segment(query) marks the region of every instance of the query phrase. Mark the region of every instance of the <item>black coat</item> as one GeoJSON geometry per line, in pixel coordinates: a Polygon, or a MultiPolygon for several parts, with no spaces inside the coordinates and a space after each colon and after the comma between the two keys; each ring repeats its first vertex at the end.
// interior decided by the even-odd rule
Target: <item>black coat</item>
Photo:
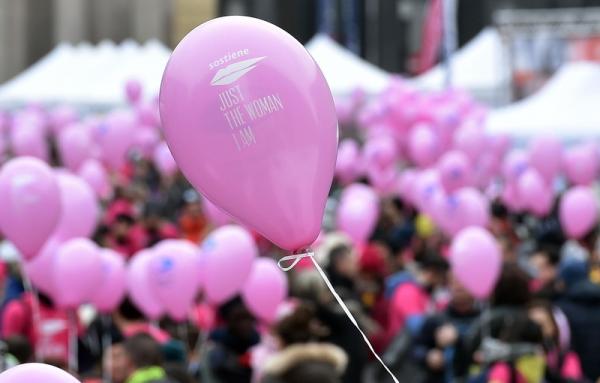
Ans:
{"type": "Polygon", "coordinates": [[[594,381],[600,377],[600,286],[589,281],[585,280],[576,284],[569,289],[565,295],[557,304],[563,311],[568,318],[571,330],[571,342],[572,348],[580,357],[583,371],[586,377],[594,381]]]}

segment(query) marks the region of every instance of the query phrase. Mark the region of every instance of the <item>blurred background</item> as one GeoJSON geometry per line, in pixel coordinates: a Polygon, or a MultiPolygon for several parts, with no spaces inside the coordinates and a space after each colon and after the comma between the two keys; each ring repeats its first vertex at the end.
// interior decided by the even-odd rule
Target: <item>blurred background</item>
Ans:
{"type": "MultiPolygon", "coordinates": [[[[109,40],[116,43],[157,41],[170,48],[174,47],[187,32],[208,19],[224,15],[249,15],[267,20],[278,25],[306,44],[318,32],[327,34],[350,51],[388,72],[412,75],[426,70],[432,64],[418,62],[422,47],[433,44],[427,34],[429,1],[418,0],[199,0],[0,0],[0,83],[9,80],[40,59],[61,43],[93,45],[109,40]]],[[[523,97],[539,87],[563,62],[573,60],[600,60],[600,7],[600,0],[463,0],[455,2],[456,26],[455,45],[461,47],[478,35],[487,26],[495,27],[493,36],[487,36],[487,51],[479,53],[496,56],[495,76],[503,81],[493,89],[475,89],[494,103],[505,103],[516,97],[523,97]]]]}

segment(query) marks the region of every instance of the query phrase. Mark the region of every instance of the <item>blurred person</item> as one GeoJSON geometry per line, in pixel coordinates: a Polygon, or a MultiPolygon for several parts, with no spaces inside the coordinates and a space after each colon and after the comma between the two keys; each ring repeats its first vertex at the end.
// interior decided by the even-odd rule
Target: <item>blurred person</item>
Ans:
{"type": "Polygon", "coordinates": [[[561,278],[565,286],[565,292],[557,302],[557,306],[564,312],[570,324],[572,345],[573,350],[579,355],[585,377],[594,381],[600,379],[600,325],[600,285],[589,279],[588,274],[589,269],[587,263],[576,259],[566,259],[561,262],[561,278]]]}
{"type": "Polygon", "coordinates": [[[27,337],[20,335],[14,335],[5,339],[6,348],[6,352],[14,357],[17,364],[21,364],[28,363],[32,362],[34,355],[32,346],[27,337]]]}
{"type": "Polygon", "coordinates": [[[145,207],[143,217],[140,223],[134,226],[131,231],[134,238],[138,238],[138,241],[141,242],[143,248],[151,247],[166,239],[175,239],[179,237],[179,233],[177,227],[162,216],[161,211],[161,206],[155,202],[149,202],[145,207]]]}
{"type": "Polygon", "coordinates": [[[109,231],[105,238],[106,243],[108,247],[116,251],[129,257],[133,256],[137,252],[144,248],[144,239],[139,230],[135,229],[136,222],[133,216],[127,213],[119,213],[109,227],[109,231]]]}
{"type": "Polygon", "coordinates": [[[414,271],[402,271],[389,277],[386,282],[386,296],[390,299],[389,316],[389,326],[388,330],[392,338],[402,331],[405,327],[413,334],[417,334],[423,322],[424,316],[434,310],[434,304],[431,297],[435,289],[446,284],[448,265],[447,261],[434,251],[418,254],[418,262],[414,271]]]}
{"type": "Polygon", "coordinates": [[[264,383],[306,383],[310,382],[319,383],[342,383],[341,377],[349,361],[341,348],[330,344],[304,343],[289,346],[268,361],[265,366],[265,376],[261,382],[264,383]]]}
{"type": "Polygon", "coordinates": [[[69,324],[67,311],[56,306],[51,298],[42,292],[38,292],[36,297],[30,293],[23,294],[21,298],[12,300],[5,308],[2,314],[2,339],[8,339],[14,336],[24,336],[36,352],[43,357],[47,363],[62,366],[66,364],[69,354],[68,350],[69,344],[69,324]],[[38,324],[34,315],[34,299],[36,299],[39,310],[38,324]]]}
{"type": "Polygon", "coordinates": [[[115,344],[105,353],[105,368],[111,368],[111,374],[114,383],[172,383],[162,366],[163,360],[161,349],[159,344],[150,336],[146,334],[137,334],[121,343],[115,344]]]}
{"type": "Polygon", "coordinates": [[[261,341],[256,326],[256,320],[244,304],[241,298],[237,296],[219,307],[219,316],[224,323],[209,334],[209,346],[206,354],[205,367],[202,374],[202,380],[208,382],[235,383],[250,383],[252,374],[250,349],[261,341]]]}
{"type": "Polygon", "coordinates": [[[532,290],[537,297],[553,300],[557,298],[560,292],[557,284],[558,280],[558,268],[560,260],[560,248],[550,245],[540,245],[535,253],[529,257],[529,264],[534,276],[531,286],[532,290]]]}
{"type": "Polygon", "coordinates": [[[465,347],[465,338],[471,326],[478,318],[480,313],[475,300],[456,278],[450,278],[450,285],[451,299],[447,308],[441,313],[427,318],[415,339],[413,354],[416,360],[422,364],[427,372],[424,382],[431,383],[451,383],[457,378],[463,378],[467,376],[470,360],[465,347]]]}
{"type": "Polygon", "coordinates": [[[579,382],[583,380],[583,375],[579,358],[577,354],[569,350],[566,344],[561,345],[559,329],[552,307],[548,302],[542,301],[534,301],[529,306],[529,316],[531,320],[538,324],[542,331],[544,347],[546,355],[546,365],[545,383],[556,383],[579,382]]]}
{"type": "Polygon", "coordinates": [[[178,220],[179,229],[182,233],[184,238],[196,244],[201,242],[207,231],[208,227],[207,221],[203,213],[202,208],[198,194],[190,189],[184,196],[185,204],[178,220]]]}

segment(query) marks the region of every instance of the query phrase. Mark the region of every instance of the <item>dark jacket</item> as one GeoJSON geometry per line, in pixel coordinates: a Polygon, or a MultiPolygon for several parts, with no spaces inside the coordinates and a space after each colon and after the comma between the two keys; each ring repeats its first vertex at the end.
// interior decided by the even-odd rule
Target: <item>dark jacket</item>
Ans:
{"type": "Polygon", "coordinates": [[[572,286],[558,304],[568,318],[571,330],[571,341],[573,350],[580,356],[583,371],[586,377],[594,381],[600,377],[600,285],[594,284],[588,280],[584,280],[572,286]]]}

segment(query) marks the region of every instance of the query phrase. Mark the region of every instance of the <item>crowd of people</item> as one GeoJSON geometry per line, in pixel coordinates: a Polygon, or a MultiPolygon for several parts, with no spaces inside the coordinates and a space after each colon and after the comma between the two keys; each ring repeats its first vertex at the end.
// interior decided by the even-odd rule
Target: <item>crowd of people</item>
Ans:
{"type": "MultiPolygon", "coordinates": [[[[396,197],[381,198],[379,221],[367,244],[356,246],[342,233],[333,231],[324,235],[316,246],[316,258],[378,352],[402,382],[492,382],[496,383],[595,382],[600,376],[600,268],[596,228],[579,241],[569,241],[563,236],[556,212],[543,220],[509,212],[500,201],[493,202],[490,229],[503,249],[503,269],[490,300],[475,300],[453,275],[447,260],[449,239],[437,230],[430,219],[396,197]]],[[[316,382],[323,383],[384,382],[390,379],[373,358],[359,334],[310,262],[305,260],[289,273],[290,297],[275,323],[266,324],[253,316],[239,296],[217,307],[209,305],[200,294],[187,322],[180,325],[167,319],[151,323],[127,297],[112,315],[80,316],[78,328],[78,371],[71,371],[87,382],[103,380],[116,383],[188,382],[316,382]]],[[[181,175],[167,176],[160,174],[150,162],[133,156],[124,168],[112,175],[113,196],[103,202],[103,216],[93,240],[120,253],[126,258],[166,238],[184,238],[198,244],[214,226],[203,210],[203,201],[181,175]]],[[[1,314],[4,366],[40,360],[67,369],[70,350],[68,313],[54,304],[51,296],[28,288],[17,262],[10,262],[10,245],[2,245],[3,304],[1,314]]],[[[284,253],[255,233],[261,256],[278,258],[284,253]]]]}

